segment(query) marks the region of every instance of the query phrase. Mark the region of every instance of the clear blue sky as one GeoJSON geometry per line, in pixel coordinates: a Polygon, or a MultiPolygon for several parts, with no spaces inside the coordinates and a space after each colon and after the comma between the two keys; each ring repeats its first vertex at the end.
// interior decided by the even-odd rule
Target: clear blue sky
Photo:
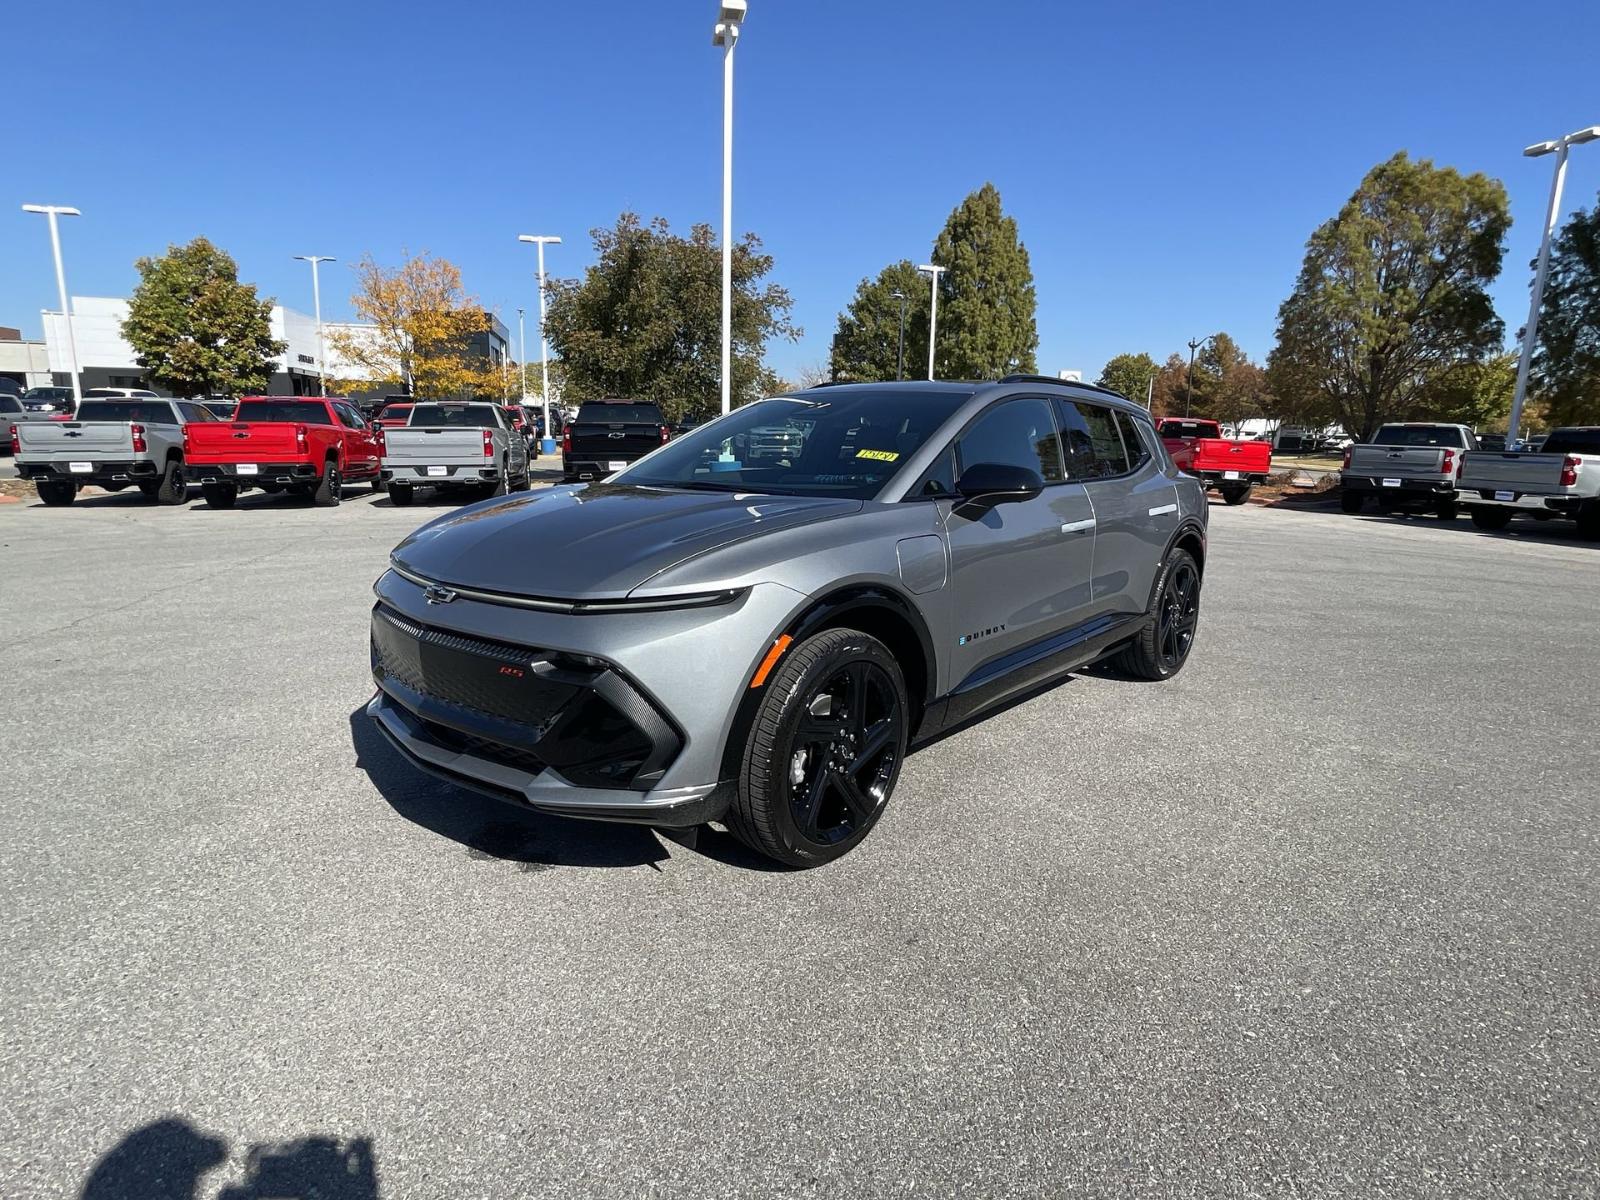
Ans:
{"type": "MultiPolygon", "coordinates": [[[[735,220],[765,239],[806,336],[770,352],[780,372],[825,359],[836,314],[861,278],[900,256],[922,261],[949,210],[970,190],[993,179],[1020,225],[1037,280],[1041,370],[1097,369],[1112,353],[1146,350],[1160,358],[1193,336],[1225,328],[1260,359],[1312,228],[1335,212],[1368,167],[1399,149],[1505,181],[1515,222],[1496,300],[1511,336],[1522,321],[1551,162],[1520,157],[1523,145],[1600,121],[1593,53],[1600,40],[1600,3],[1530,2],[1247,4],[753,0],[737,58],[735,220]]],[[[348,316],[349,260],[424,249],[457,261],[471,290],[515,328],[515,306],[536,307],[533,250],[514,241],[519,232],[563,234],[549,261],[552,274],[577,274],[593,257],[587,231],[629,207],[679,228],[719,219],[721,55],[709,42],[716,0],[348,4],[82,1],[72,6],[20,5],[7,14],[5,205],[0,210],[0,321],[39,336],[39,310],[56,302],[44,219],[19,212],[21,202],[76,204],[86,215],[62,225],[73,293],[126,296],[135,282],[132,260],[203,233],[230,251],[265,295],[310,312],[309,272],[293,253],[338,255],[324,275],[325,315],[348,316]]],[[[1593,204],[1600,187],[1600,143],[1574,151],[1564,210],[1593,204]]]]}

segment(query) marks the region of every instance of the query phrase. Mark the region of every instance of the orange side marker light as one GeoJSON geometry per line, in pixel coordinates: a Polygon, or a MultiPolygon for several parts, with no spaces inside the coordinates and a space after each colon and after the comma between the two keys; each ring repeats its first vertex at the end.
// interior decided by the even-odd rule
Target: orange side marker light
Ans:
{"type": "Polygon", "coordinates": [[[752,689],[761,687],[776,664],[792,643],[793,638],[785,634],[776,639],[755,673],[750,686],[752,689]]]}

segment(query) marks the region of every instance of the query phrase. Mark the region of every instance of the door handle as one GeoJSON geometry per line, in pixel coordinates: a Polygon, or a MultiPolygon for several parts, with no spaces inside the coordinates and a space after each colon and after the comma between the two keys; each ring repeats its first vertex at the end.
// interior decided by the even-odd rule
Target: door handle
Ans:
{"type": "Polygon", "coordinates": [[[1065,523],[1060,526],[1060,532],[1065,533],[1088,532],[1096,527],[1096,518],[1089,518],[1082,520],[1065,523]]]}

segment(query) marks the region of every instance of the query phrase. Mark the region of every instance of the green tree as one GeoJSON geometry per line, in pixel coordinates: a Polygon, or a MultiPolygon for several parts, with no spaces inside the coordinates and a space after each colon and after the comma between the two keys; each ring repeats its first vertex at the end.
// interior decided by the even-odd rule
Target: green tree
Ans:
{"type": "Polygon", "coordinates": [[[947,268],[941,276],[937,324],[936,376],[949,379],[994,379],[1014,372],[1036,373],[1037,332],[1035,290],[1028,254],[1019,238],[1016,220],[1003,214],[1000,195],[992,183],[970,194],[951,214],[935,243],[932,262],[947,268]]]}
{"type": "Polygon", "coordinates": [[[905,297],[905,330],[904,377],[921,378],[926,372],[928,317],[931,296],[927,276],[919,274],[908,259],[886,266],[876,278],[862,279],[847,309],[840,314],[832,343],[829,366],[833,380],[870,382],[896,379],[902,302],[894,297],[897,291],[905,297]]]}
{"type": "Polygon", "coordinates": [[[236,261],[202,236],[182,246],[172,245],[161,258],[142,257],[134,264],[141,275],[121,331],[154,385],[181,397],[264,393],[273,372],[273,360],[284,352],[286,344],[271,337],[271,301],[259,299],[255,286],[239,282],[236,261]]]}
{"type": "Polygon", "coordinates": [[[1551,425],[1600,424],[1600,201],[1591,210],[1574,212],[1553,243],[1546,287],[1541,302],[1536,346],[1531,371],[1534,397],[1551,425]]]}
{"type": "MultiPolygon", "coordinates": [[[[664,218],[642,224],[636,213],[623,212],[614,227],[591,230],[597,259],[582,279],[553,280],[548,286],[546,326],[550,343],[561,359],[566,404],[604,395],[656,401],[672,419],[715,414],[720,395],[720,249],[708,225],[694,225],[686,239],[672,234],[664,218]]],[[[789,322],[792,301],[786,289],[765,280],[774,263],[754,234],[746,233],[733,249],[732,399],[735,406],[777,389],[778,379],[762,362],[767,340],[776,337],[792,340],[801,332],[789,322]]]]}
{"type": "Polygon", "coordinates": [[[1463,363],[1435,376],[1419,394],[1414,416],[1501,431],[1507,427],[1514,389],[1518,355],[1503,353],[1479,362],[1463,363]]]}
{"type": "Polygon", "coordinates": [[[1314,396],[1353,436],[1368,438],[1382,422],[1407,416],[1435,379],[1462,364],[1477,362],[1500,347],[1504,332],[1484,288],[1499,274],[1510,219],[1504,186],[1482,174],[1464,175],[1400,153],[1373,168],[1339,213],[1312,234],[1296,287],[1279,309],[1278,343],[1269,359],[1273,387],[1310,405],[1314,396]]]}
{"type": "Polygon", "coordinates": [[[1096,382],[1101,386],[1109,388],[1141,404],[1151,392],[1151,381],[1159,372],[1158,364],[1149,354],[1141,352],[1136,354],[1125,353],[1112,357],[1104,366],[1096,382]]]}

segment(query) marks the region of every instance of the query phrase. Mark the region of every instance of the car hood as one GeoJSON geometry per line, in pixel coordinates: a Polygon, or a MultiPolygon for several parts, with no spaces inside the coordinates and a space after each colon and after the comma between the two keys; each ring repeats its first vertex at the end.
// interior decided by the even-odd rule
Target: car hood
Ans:
{"type": "Polygon", "coordinates": [[[427,579],[461,587],[549,598],[620,598],[665,569],[731,544],[796,526],[860,511],[863,502],[848,499],[682,491],[603,484],[553,488],[469,507],[418,528],[395,548],[391,558],[397,565],[427,579]]]}

